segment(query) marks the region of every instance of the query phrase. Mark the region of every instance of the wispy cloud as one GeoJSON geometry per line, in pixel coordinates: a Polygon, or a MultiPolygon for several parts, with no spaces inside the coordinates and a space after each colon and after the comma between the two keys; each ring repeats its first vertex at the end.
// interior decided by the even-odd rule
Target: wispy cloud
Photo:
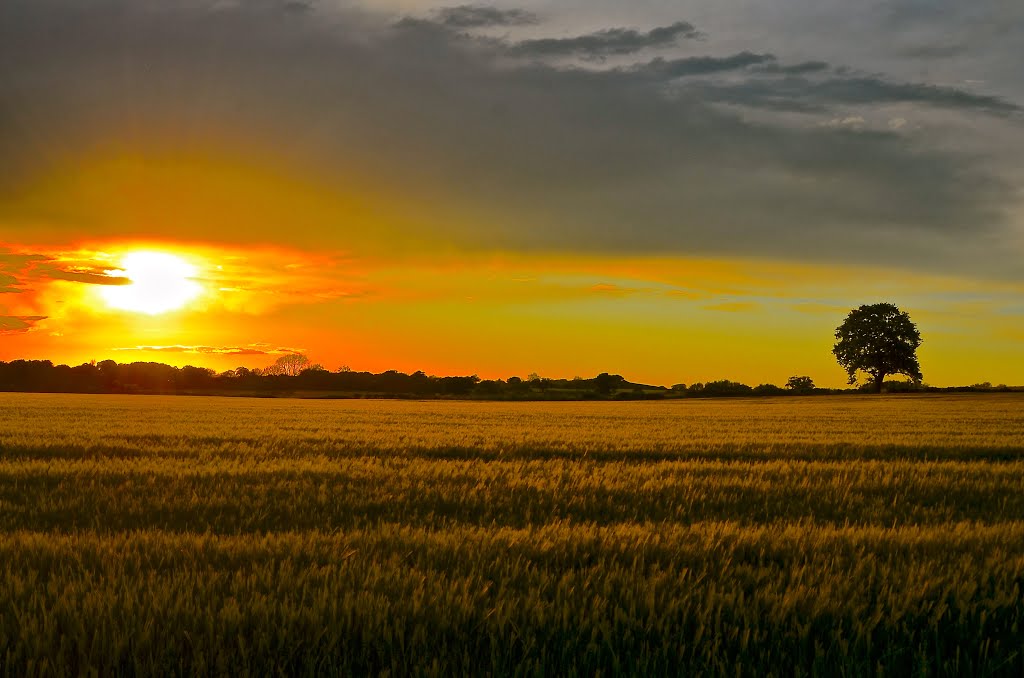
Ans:
{"type": "Polygon", "coordinates": [[[18,334],[27,332],[32,330],[39,321],[47,320],[46,316],[0,316],[0,335],[5,334],[18,334]]]}
{"type": "Polygon", "coordinates": [[[57,280],[95,285],[130,285],[130,280],[112,273],[102,262],[84,261],[76,257],[60,253],[21,252],[0,249],[0,292],[18,292],[25,291],[25,286],[34,283],[57,280]]]}
{"type": "Polygon", "coordinates": [[[0,294],[13,293],[18,293],[22,291],[22,289],[18,287],[19,283],[19,279],[11,275],[0,273],[0,294]]]}
{"type": "Polygon", "coordinates": [[[695,290],[673,289],[665,292],[666,295],[670,297],[688,300],[702,300],[706,299],[710,296],[707,292],[695,290]]]}
{"type": "Polygon", "coordinates": [[[760,305],[754,302],[725,302],[721,303],[707,305],[703,307],[705,310],[727,312],[738,313],[751,311],[759,309],[760,305]]]}
{"type": "Polygon", "coordinates": [[[253,344],[245,346],[192,346],[182,345],[117,347],[110,350],[116,351],[193,354],[202,355],[243,356],[276,355],[300,354],[305,352],[301,349],[282,347],[276,347],[265,344],[253,344]]]}
{"type": "Polygon", "coordinates": [[[757,54],[747,51],[723,57],[715,57],[707,56],[666,59],[660,57],[643,64],[625,69],[630,72],[658,79],[672,79],[690,76],[706,75],[745,68],[751,66],[774,62],[777,58],[771,54],[757,54]]]}
{"type": "Polygon", "coordinates": [[[95,285],[120,286],[131,284],[131,280],[125,277],[114,275],[109,272],[84,269],[63,269],[53,265],[35,267],[32,273],[42,279],[67,281],[95,285]]]}
{"type": "Polygon", "coordinates": [[[462,29],[501,26],[517,26],[530,25],[539,23],[539,18],[536,14],[520,9],[500,9],[492,6],[476,5],[460,5],[462,6],[447,7],[436,10],[435,15],[438,22],[449,27],[462,29]]]}
{"type": "Polygon", "coordinates": [[[617,295],[625,295],[643,291],[637,288],[625,287],[616,284],[606,283],[598,283],[591,286],[589,289],[593,292],[604,294],[617,295]]]}
{"type": "Polygon", "coordinates": [[[842,305],[817,302],[803,302],[796,304],[789,305],[791,309],[798,312],[808,314],[817,314],[840,315],[847,313],[850,309],[842,305]]]}
{"type": "Polygon", "coordinates": [[[553,57],[574,56],[586,59],[599,59],[630,54],[646,49],[664,48],[672,46],[684,39],[698,39],[706,36],[689,22],[679,21],[669,25],[657,27],[645,32],[627,28],[612,28],[567,38],[543,38],[520,41],[511,46],[511,50],[514,54],[533,57],[553,57]]]}
{"type": "MultiPolygon", "coordinates": [[[[357,303],[379,293],[367,283],[364,265],[343,254],[271,247],[251,248],[210,244],[105,242],[71,248],[50,248],[26,244],[22,249],[0,253],[0,266],[12,272],[0,274],[0,333],[14,337],[38,329],[38,323],[45,319],[46,332],[33,333],[33,344],[53,347],[52,352],[71,351],[73,356],[91,357],[109,349],[124,353],[207,356],[213,363],[231,356],[270,357],[303,351],[287,343],[294,338],[289,331],[265,324],[262,317],[313,305],[357,303]],[[139,330],[137,315],[109,306],[103,293],[103,285],[131,283],[116,273],[121,256],[139,250],[164,251],[184,257],[195,267],[200,293],[185,307],[175,312],[175,322],[159,334],[139,330]],[[269,343],[253,342],[264,337],[269,343]]],[[[302,337],[319,334],[317,327],[305,328],[302,337]]]]}

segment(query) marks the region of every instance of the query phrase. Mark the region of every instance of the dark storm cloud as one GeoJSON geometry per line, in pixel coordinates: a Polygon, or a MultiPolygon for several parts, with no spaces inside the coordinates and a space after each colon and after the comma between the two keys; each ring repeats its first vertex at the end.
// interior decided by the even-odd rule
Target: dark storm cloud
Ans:
{"type": "Polygon", "coordinates": [[[546,38],[526,40],[516,43],[512,48],[513,52],[520,55],[535,57],[552,57],[575,56],[587,59],[602,59],[610,56],[631,54],[645,49],[668,47],[672,46],[682,39],[695,39],[704,37],[703,33],[687,22],[679,21],[670,25],[658,27],[646,32],[625,28],[612,28],[569,38],[546,38]]]}
{"type": "Polygon", "coordinates": [[[519,9],[500,9],[495,7],[478,5],[463,5],[459,6],[442,8],[435,12],[437,21],[444,26],[460,29],[505,26],[517,26],[530,25],[539,23],[539,19],[535,14],[519,9]]]}
{"type": "MultiPolygon", "coordinates": [[[[182,222],[165,235],[183,239],[284,240],[297,247],[345,247],[369,232],[375,214],[399,205],[404,211],[388,242],[480,250],[759,256],[1021,277],[1009,216],[1018,190],[984,144],[973,144],[972,126],[995,124],[1019,132],[1018,104],[999,97],[922,83],[896,83],[810,62],[787,63],[759,50],[724,53],[708,41],[708,53],[592,70],[517,58],[515,43],[464,34],[436,22],[323,10],[296,13],[264,4],[211,10],[208,3],[38,0],[0,4],[0,99],[0,120],[18,133],[0,135],[0,219],[44,222],[73,236],[134,235],[132,224],[109,224],[67,200],[35,206],[4,198],[99,147],[251,148],[254,155],[305,169],[309,178],[342,189],[355,181],[381,197],[361,216],[305,228],[318,213],[299,200],[283,220],[252,221],[243,232],[213,232],[209,223],[182,222]],[[722,102],[818,115],[823,124],[851,107],[894,103],[941,109],[966,131],[953,152],[942,138],[750,118],[722,102]]],[[[247,204],[267,190],[240,183],[217,195],[219,204],[247,204]]]]}

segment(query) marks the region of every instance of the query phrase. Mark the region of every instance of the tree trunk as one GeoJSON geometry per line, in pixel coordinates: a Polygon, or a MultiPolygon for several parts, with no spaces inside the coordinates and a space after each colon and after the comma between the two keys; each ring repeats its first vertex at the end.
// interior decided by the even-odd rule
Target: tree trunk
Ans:
{"type": "Polygon", "coordinates": [[[874,387],[876,393],[881,393],[882,391],[884,380],[886,373],[882,371],[879,372],[874,375],[874,387]]]}

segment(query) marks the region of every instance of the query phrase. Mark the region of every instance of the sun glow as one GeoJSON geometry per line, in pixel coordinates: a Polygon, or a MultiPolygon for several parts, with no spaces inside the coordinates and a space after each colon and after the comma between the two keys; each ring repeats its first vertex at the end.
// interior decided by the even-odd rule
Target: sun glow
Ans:
{"type": "Polygon", "coordinates": [[[126,254],[121,261],[119,269],[109,273],[130,279],[130,285],[104,286],[100,292],[106,304],[111,308],[151,315],[156,315],[181,309],[200,295],[204,289],[196,280],[197,268],[178,256],[162,252],[140,251],[126,254]]]}

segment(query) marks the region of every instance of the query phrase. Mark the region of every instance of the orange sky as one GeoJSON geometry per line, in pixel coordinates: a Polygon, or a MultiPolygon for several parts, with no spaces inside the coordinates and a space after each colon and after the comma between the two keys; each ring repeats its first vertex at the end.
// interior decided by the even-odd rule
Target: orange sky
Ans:
{"type": "Polygon", "coordinates": [[[634,380],[665,385],[725,378],[751,383],[784,383],[789,376],[808,373],[821,385],[842,385],[844,374],[831,357],[832,332],[852,306],[884,298],[901,304],[921,328],[925,341],[920,351],[926,382],[941,385],[988,382],[1024,383],[1024,369],[1017,350],[1024,333],[1022,318],[1009,312],[1021,292],[1013,287],[941,278],[882,275],[877,271],[742,260],[490,254],[453,254],[387,259],[338,252],[332,255],[291,248],[259,248],[193,243],[110,241],[60,249],[8,244],[0,258],[19,284],[2,297],[1,315],[26,319],[22,328],[9,327],[0,338],[0,359],[43,358],[74,364],[94,359],[197,364],[219,369],[264,366],[286,351],[301,351],[326,367],[456,374],[475,373],[488,379],[536,372],[553,377],[591,376],[602,371],[619,372],[634,380]],[[202,292],[182,309],[153,315],[110,307],[99,278],[118,278],[125,255],[140,252],[167,252],[190,263],[202,292]],[[18,266],[29,254],[39,260],[18,266]]]}
{"type": "Polygon", "coordinates": [[[686,33],[671,3],[588,4],[536,12],[464,7],[456,17],[428,3],[254,3],[171,0],[84,4],[68,0],[0,4],[0,62],[19,65],[0,72],[0,359],[37,358],[72,364],[110,358],[227,368],[268,365],[285,352],[302,352],[328,368],[510,376],[587,377],[606,371],[655,385],[729,378],[754,385],[808,374],[821,386],[841,386],[846,376],[831,355],[834,331],[851,308],[888,301],[908,311],[923,333],[920,361],[926,382],[939,386],[983,382],[1024,384],[1024,202],[1021,195],[1024,110],[1017,59],[946,59],[933,77],[920,61],[883,50],[900,35],[841,45],[821,31],[789,29],[806,11],[770,27],[743,8],[730,14],[709,3],[686,33]],[[178,257],[138,259],[140,251],[178,257]]]}

